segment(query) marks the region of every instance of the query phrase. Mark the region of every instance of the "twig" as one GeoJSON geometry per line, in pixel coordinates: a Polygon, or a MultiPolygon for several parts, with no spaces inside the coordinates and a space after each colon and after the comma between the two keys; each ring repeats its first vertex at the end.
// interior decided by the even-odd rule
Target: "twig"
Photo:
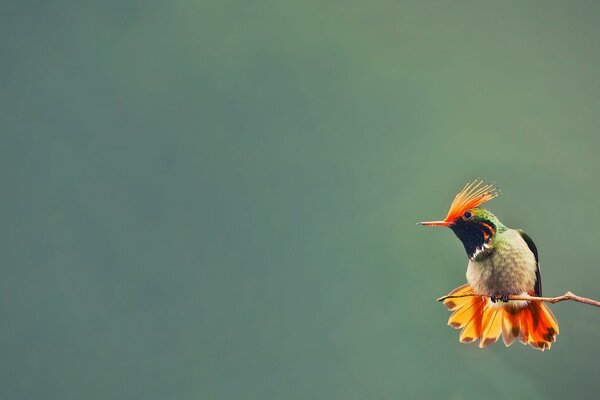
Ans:
{"type": "MultiPolygon", "coordinates": [[[[510,300],[539,301],[541,302],[556,303],[564,301],[570,300],[590,305],[597,307],[600,307],[600,301],[595,300],[575,295],[568,290],[564,295],[556,297],[535,297],[529,296],[511,295],[507,298],[510,300]]],[[[436,300],[440,302],[451,298],[472,297],[476,296],[485,297],[490,297],[485,295],[468,293],[470,294],[454,295],[450,295],[442,296],[436,300]]]]}

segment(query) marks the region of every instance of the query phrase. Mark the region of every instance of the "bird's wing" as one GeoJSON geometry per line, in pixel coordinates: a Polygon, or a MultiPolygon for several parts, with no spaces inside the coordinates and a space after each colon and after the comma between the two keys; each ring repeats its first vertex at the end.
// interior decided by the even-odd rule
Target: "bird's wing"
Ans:
{"type": "Polygon", "coordinates": [[[536,262],[536,279],[534,289],[536,296],[541,297],[542,295],[542,287],[540,267],[538,253],[537,248],[535,244],[531,238],[522,230],[519,229],[517,230],[528,246],[534,255],[536,262]]]}

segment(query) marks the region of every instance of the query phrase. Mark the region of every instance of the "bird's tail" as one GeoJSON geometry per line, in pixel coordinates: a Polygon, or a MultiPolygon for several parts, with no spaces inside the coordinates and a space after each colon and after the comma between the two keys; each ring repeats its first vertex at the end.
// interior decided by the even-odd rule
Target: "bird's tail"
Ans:
{"type": "MultiPolygon", "coordinates": [[[[541,302],[535,301],[511,301],[507,303],[499,302],[493,303],[489,298],[478,296],[464,296],[466,297],[449,298],[443,302],[450,311],[454,311],[447,324],[456,329],[462,329],[459,338],[461,342],[473,342],[479,339],[479,347],[483,348],[497,341],[501,334],[506,347],[510,346],[518,337],[522,344],[527,344],[542,351],[551,347],[551,342],[556,341],[556,336],[559,332],[558,323],[549,308],[541,302]]],[[[450,295],[463,295],[474,294],[470,285],[466,284],[451,292],[450,295]]]]}

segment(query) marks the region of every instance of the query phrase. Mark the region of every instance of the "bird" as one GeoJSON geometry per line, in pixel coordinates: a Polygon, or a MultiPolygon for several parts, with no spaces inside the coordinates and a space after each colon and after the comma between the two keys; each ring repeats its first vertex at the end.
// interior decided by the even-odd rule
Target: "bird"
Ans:
{"type": "Polygon", "coordinates": [[[560,331],[555,317],[546,304],[533,300],[509,300],[510,295],[542,297],[542,285],[538,250],[531,237],[522,230],[507,228],[492,212],[480,206],[500,195],[499,190],[492,184],[477,179],[467,183],[455,197],[444,220],[438,221],[419,222],[417,225],[449,227],[462,243],[468,257],[466,276],[467,283],[451,291],[449,296],[463,296],[445,299],[444,304],[452,313],[447,324],[456,329],[462,329],[459,338],[460,342],[467,343],[479,341],[479,347],[484,348],[497,341],[501,335],[507,348],[517,339],[522,343],[538,350],[550,349],[560,331]]]}

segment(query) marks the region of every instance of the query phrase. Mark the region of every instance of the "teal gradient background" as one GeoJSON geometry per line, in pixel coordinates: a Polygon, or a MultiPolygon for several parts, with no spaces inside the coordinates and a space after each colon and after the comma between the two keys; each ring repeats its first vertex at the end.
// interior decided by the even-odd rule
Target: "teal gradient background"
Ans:
{"type": "Polygon", "coordinates": [[[458,333],[445,325],[449,313],[434,299],[465,282],[466,257],[460,243],[449,230],[417,227],[415,221],[443,218],[454,195],[469,178],[488,177],[505,193],[488,204],[507,226],[524,228],[539,246],[546,296],[569,291],[600,299],[598,252],[600,141],[600,3],[589,1],[273,1],[121,1],[4,2],[0,7],[0,176],[4,189],[0,201],[2,223],[0,293],[0,398],[7,399],[452,399],[588,399],[600,392],[598,373],[600,310],[580,304],[562,303],[552,307],[562,327],[556,345],[544,354],[518,344],[506,349],[501,342],[485,350],[458,342],[458,333]]]}

